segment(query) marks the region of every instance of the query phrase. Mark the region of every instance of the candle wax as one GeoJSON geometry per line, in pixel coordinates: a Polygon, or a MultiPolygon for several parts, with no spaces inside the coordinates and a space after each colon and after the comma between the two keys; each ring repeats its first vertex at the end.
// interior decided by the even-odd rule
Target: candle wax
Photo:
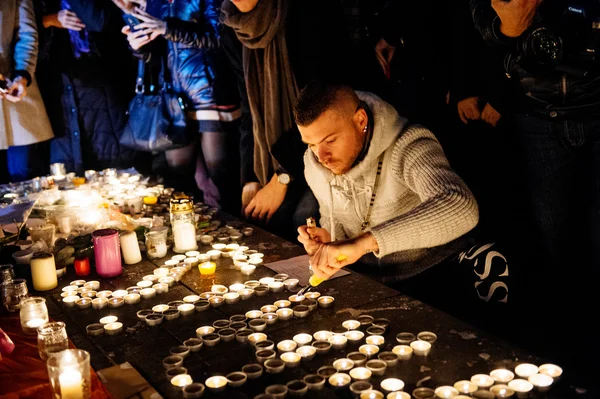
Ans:
{"type": "Polygon", "coordinates": [[[79,371],[75,370],[64,370],[59,376],[59,383],[60,387],[61,399],[84,399],[83,384],[82,375],[79,371]]]}

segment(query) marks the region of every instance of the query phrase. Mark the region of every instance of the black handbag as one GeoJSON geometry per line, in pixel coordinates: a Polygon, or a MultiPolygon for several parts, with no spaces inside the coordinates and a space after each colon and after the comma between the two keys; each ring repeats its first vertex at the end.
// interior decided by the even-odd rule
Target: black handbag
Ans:
{"type": "Polygon", "coordinates": [[[172,88],[170,76],[164,57],[162,57],[162,85],[158,91],[146,95],[144,83],[145,65],[144,60],[139,60],[136,84],[136,95],[129,103],[127,122],[120,140],[120,144],[128,148],[144,152],[161,152],[171,149],[183,147],[189,144],[193,138],[193,134],[187,126],[185,112],[185,105],[183,99],[172,88]]]}

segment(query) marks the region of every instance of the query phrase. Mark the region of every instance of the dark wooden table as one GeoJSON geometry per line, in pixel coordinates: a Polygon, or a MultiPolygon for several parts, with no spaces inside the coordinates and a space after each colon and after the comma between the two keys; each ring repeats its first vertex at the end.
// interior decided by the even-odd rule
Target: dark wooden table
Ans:
{"type": "MultiPolygon", "coordinates": [[[[418,385],[433,388],[443,385],[452,385],[459,380],[468,380],[473,374],[488,373],[499,366],[513,369],[516,364],[526,361],[539,365],[547,361],[491,335],[357,273],[352,274],[325,283],[318,289],[323,295],[335,296],[335,305],[328,309],[316,309],[306,318],[281,321],[267,327],[266,333],[275,343],[301,332],[313,333],[339,326],[345,320],[364,314],[391,319],[391,324],[385,335],[386,342],[381,351],[390,350],[397,344],[395,337],[400,332],[434,331],[438,337],[430,354],[425,357],[415,356],[393,368],[388,368],[385,377],[370,378],[374,389],[379,389],[382,378],[394,377],[402,379],[406,384],[404,390],[410,393],[418,385]]],[[[136,317],[137,310],[148,309],[157,304],[181,299],[187,295],[209,291],[212,284],[228,285],[238,282],[275,275],[268,267],[260,266],[252,276],[245,276],[233,268],[231,259],[223,258],[218,261],[217,272],[213,280],[201,279],[197,267],[190,271],[166,293],[133,305],[125,305],[119,309],[83,310],[63,306],[60,295],[61,288],[77,278],[72,270],[59,281],[58,289],[42,294],[47,297],[51,318],[66,321],[69,336],[75,345],[90,352],[92,367],[97,370],[125,362],[131,363],[164,398],[182,398],[181,389],[173,387],[167,379],[162,363],[172,347],[180,345],[188,338],[196,337],[195,330],[201,326],[272,303],[279,299],[286,299],[292,293],[285,291],[247,300],[164,322],[159,326],[151,327],[136,317]],[[92,337],[86,334],[86,326],[108,315],[116,315],[126,328],[120,335],[92,337]]],[[[204,383],[209,376],[239,371],[246,364],[256,362],[253,346],[240,344],[236,340],[210,348],[205,345],[200,351],[185,358],[184,365],[195,382],[204,383]]],[[[268,385],[288,382],[316,372],[320,366],[327,365],[357,349],[358,345],[349,344],[344,350],[335,350],[276,375],[263,374],[259,379],[249,381],[241,388],[229,388],[217,395],[206,390],[204,397],[251,398],[264,391],[268,385]]],[[[303,248],[256,228],[253,236],[244,237],[243,244],[265,253],[264,264],[304,254],[303,248]]],[[[110,279],[98,279],[95,275],[86,276],[86,280],[101,280],[101,290],[124,289],[135,284],[174,254],[170,253],[165,259],[143,260],[137,265],[125,266],[122,276],[110,279]]],[[[590,390],[578,385],[576,371],[567,369],[546,393],[532,392],[531,397],[563,398],[590,397],[590,390]]],[[[350,391],[335,391],[327,385],[322,391],[309,391],[307,398],[350,397],[350,391]]],[[[232,221],[230,216],[219,214],[219,220],[232,221]]],[[[207,251],[210,246],[200,245],[199,251],[207,251]]]]}

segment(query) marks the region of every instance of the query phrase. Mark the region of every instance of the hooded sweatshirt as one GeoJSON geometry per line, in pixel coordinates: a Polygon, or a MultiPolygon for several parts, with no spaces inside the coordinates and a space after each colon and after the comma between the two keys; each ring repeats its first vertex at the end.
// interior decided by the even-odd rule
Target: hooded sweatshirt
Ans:
{"type": "Polygon", "coordinates": [[[378,184],[367,231],[371,232],[378,243],[379,252],[362,256],[359,263],[363,265],[359,270],[383,282],[403,280],[423,271],[465,248],[468,241],[464,235],[478,224],[478,207],[475,198],[460,177],[452,170],[440,144],[432,132],[420,125],[409,125],[406,119],[399,116],[393,107],[372,93],[357,92],[359,98],[367,104],[373,116],[372,135],[368,150],[364,158],[345,174],[336,175],[319,163],[309,148],[304,155],[305,175],[308,184],[318,201],[321,215],[320,225],[331,233],[332,241],[355,237],[363,233],[361,228],[366,217],[374,188],[379,158],[383,153],[382,170],[378,184]]]}

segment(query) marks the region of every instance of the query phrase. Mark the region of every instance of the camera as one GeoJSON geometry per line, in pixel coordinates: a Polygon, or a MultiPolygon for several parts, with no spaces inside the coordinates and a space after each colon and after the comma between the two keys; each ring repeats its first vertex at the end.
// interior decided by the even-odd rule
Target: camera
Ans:
{"type": "Polygon", "coordinates": [[[546,1],[541,4],[533,24],[517,42],[517,54],[516,63],[526,70],[533,72],[556,71],[582,77],[587,76],[600,68],[599,56],[600,52],[600,0],[576,0],[562,1],[546,1]]]}

